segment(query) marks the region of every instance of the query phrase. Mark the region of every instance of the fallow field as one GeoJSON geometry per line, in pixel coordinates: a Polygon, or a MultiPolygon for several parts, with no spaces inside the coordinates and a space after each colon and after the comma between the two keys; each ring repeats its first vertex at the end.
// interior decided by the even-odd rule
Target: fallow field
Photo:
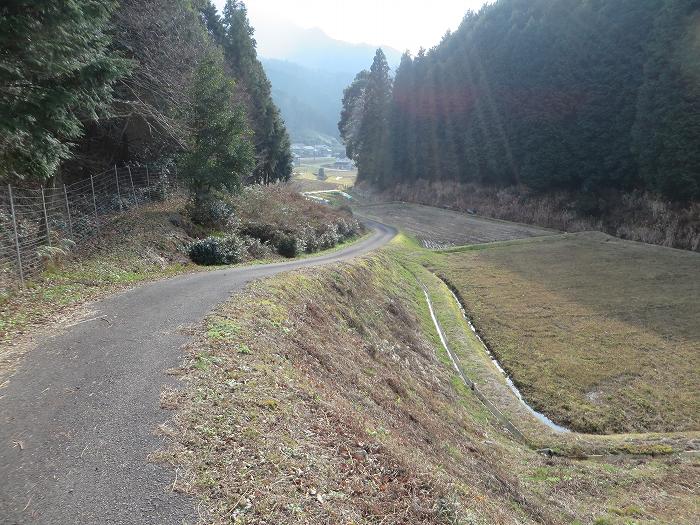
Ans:
{"type": "Polygon", "coordinates": [[[474,325],[529,404],[558,423],[578,432],[601,434],[700,431],[700,300],[700,254],[621,240],[596,232],[561,234],[517,224],[485,219],[436,208],[399,203],[359,207],[358,213],[399,227],[429,247],[456,244],[470,245],[439,251],[420,251],[412,256],[448,282],[456,291],[474,325]]]}
{"type": "Polygon", "coordinates": [[[480,333],[524,395],[535,408],[550,415],[555,421],[578,431],[595,433],[699,431],[700,397],[700,322],[700,254],[624,241],[595,232],[552,237],[543,242],[519,242],[504,246],[494,245],[478,249],[455,250],[440,257],[438,266],[457,291],[480,333]]]}
{"type": "Polygon", "coordinates": [[[292,182],[295,187],[300,191],[312,191],[332,189],[346,189],[352,186],[355,182],[357,174],[357,170],[337,170],[332,168],[335,158],[319,158],[315,159],[302,159],[300,166],[295,166],[293,173],[292,182]],[[326,179],[321,181],[317,176],[319,169],[324,168],[326,179]]]}
{"type": "Polygon", "coordinates": [[[390,202],[355,207],[356,214],[395,226],[402,231],[415,238],[426,248],[435,249],[464,245],[550,235],[556,232],[538,227],[491,219],[423,205],[399,202],[390,202]]]}

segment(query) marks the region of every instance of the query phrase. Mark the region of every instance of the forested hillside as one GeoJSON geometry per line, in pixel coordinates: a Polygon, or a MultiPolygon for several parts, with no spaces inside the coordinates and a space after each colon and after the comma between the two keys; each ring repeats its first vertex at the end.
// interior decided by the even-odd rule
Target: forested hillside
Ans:
{"type": "Polygon", "coordinates": [[[386,60],[378,54],[369,74],[363,73],[346,92],[340,130],[360,169],[359,179],[385,189],[403,185],[446,182],[502,188],[516,186],[535,195],[565,192],[574,197],[568,204],[593,217],[610,212],[622,193],[645,192],[681,205],[700,200],[700,2],[696,0],[500,0],[476,13],[468,13],[457,31],[447,35],[437,47],[413,57],[405,54],[393,80],[385,76],[386,60]]]}
{"type": "MultiPolygon", "coordinates": [[[[335,142],[338,136],[337,125],[343,90],[352,79],[359,64],[370,63],[375,49],[365,44],[352,44],[335,40],[318,30],[304,30],[294,27],[276,27],[278,31],[271,40],[277,41],[281,39],[287,46],[283,49],[273,49],[274,55],[286,57],[282,59],[265,57],[262,61],[272,85],[273,100],[279,107],[293,141],[309,144],[335,142]]],[[[398,66],[401,54],[390,47],[382,46],[392,70],[398,66]]],[[[272,28],[263,26],[269,35],[272,28]]]]}
{"type": "Polygon", "coordinates": [[[122,163],[178,163],[204,186],[235,186],[242,182],[268,183],[289,178],[292,169],[288,135],[278,110],[272,102],[270,85],[258,57],[245,6],[238,0],[229,0],[220,18],[210,0],[49,0],[42,2],[15,0],[0,6],[0,70],[2,89],[0,96],[0,179],[6,182],[29,184],[75,180],[122,163]],[[207,173],[192,173],[193,164],[205,161],[215,163],[207,173]]]}
{"type": "Polygon", "coordinates": [[[343,89],[353,77],[353,73],[344,73],[308,68],[292,62],[274,59],[263,59],[262,63],[271,82],[273,99],[279,108],[293,141],[309,144],[317,144],[338,136],[337,123],[343,89]]]}

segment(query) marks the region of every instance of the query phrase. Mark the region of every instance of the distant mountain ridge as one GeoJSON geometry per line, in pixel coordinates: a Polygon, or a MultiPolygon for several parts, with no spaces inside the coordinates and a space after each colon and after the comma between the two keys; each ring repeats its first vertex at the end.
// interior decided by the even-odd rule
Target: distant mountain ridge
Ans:
{"type": "Polygon", "coordinates": [[[400,61],[401,52],[388,46],[378,46],[367,44],[356,44],[343,41],[332,38],[319,28],[306,29],[289,24],[279,22],[275,23],[270,23],[256,27],[255,35],[261,56],[270,59],[284,60],[298,64],[307,68],[336,73],[355,73],[370,66],[377,47],[382,47],[391,67],[397,67],[400,61]]]}
{"type": "Polygon", "coordinates": [[[355,73],[370,66],[377,47],[382,47],[389,63],[393,67],[397,67],[400,61],[401,53],[395,49],[385,46],[374,46],[367,44],[354,44],[337,40],[330,37],[317,27],[313,29],[302,30],[302,37],[297,41],[297,45],[291,48],[287,60],[294,62],[309,68],[325,70],[332,72],[355,73]]]}
{"type": "MultiPolygon", "coordinates": [[[[293,142],[312,144],[337,142],[339,138],[337,127],[343,90],[352,80],[358,71],[370,67],[377,47],[382,47],[392,68],[398,67],[401,53],[394,48],[363,43],[359,44],[342,41],[329,36],[322,28],[305,29],[276,14],[274,10],[263,9],[251,18],[257,51],[271,84],[273,100],[280,109],[293,142]]],[[[213,0],[221,14],[226,0],[213,0]]],[[[345,23],[340,15],[335,23],[345,23]]]]}
{"type": "Polygon", "coordinates": [[[275,59],[263,59],[262,62],[272,86],[273,99],[280,110],[293,141],[312,144],[339,138],[337,124],[341,107],[341,99],[344,88],[351,82],[354,75],[350,73],[340,73],[308,68],[292,62],[275,59]]]}
{"type": "MultiPolygon", "coordinates": [[[[357,71],[370,68],[377,47],[367,44],[354,44],[333,39],[320,29],[306,29],[286,24],[282,26],[263,26],[256,29],[256,38],[262,53],[269,53],[261,62],[272,85],[273,100],[280,109],[293,141],[311,144],[338,140],[337,123],[339,119],[343,91],[352,81],[357,71]]],[[[400,60],[400,53],[392,48],[382,46],[390,65],[396,67],[400,60]]]]}

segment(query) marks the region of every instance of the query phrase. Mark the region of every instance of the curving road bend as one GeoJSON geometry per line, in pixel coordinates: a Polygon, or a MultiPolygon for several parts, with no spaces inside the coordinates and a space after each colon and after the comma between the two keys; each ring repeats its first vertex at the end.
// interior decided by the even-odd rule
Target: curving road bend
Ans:
{"type": "Polygon", "coordinates": [[[323,265],[348,260],[381,247],[392,239],[397,231],[382,224],[365,221],[375,232],[368,238],[340,251],[316,257],[267,265],[228,269],[182,276],[144,285],[95,303],[96,318],[73,326],[65,332],[42,341],[27,355],[5,389],[0,390],[0,524],[184,524],[198,521],[194,500],[171,490],[175,472],[147,461],[147,456],[163,444],[153,431],[169,417],[159,406],[162,388],[176,384],[164,371],[182,363],[182,349],[188,338],[177,328],[200,321],[217,305],[251,281],[298,268],[323,265]]]}

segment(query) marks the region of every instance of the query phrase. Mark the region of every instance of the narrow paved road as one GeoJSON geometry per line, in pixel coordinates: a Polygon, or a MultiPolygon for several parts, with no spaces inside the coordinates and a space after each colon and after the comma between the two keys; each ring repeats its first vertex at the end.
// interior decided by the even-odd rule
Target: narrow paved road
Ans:
{"type": "Polygon", "coordinates": [[[99,319],[75,325],[65,333],[46,339],[28,354],[0,397],[0,524],[173,524],[194,523],[198,519],[194,501],[171,490],[175,472],[147,461],[147,456],[163,444],[153,431],[169,417],[160,407],[159,396],[164,387],[175,383],[163,372],[182,363],[182,346],[188,340],[177,327],[200,321],[214,307],[250,281],[297,268],[322,265],[347,260],[380,247],[392,239],[396,230],[373,222],[373,236],[346,249],[318,257],[268,265],[192,274],[144,285],[96,303],[99,319]]]}

